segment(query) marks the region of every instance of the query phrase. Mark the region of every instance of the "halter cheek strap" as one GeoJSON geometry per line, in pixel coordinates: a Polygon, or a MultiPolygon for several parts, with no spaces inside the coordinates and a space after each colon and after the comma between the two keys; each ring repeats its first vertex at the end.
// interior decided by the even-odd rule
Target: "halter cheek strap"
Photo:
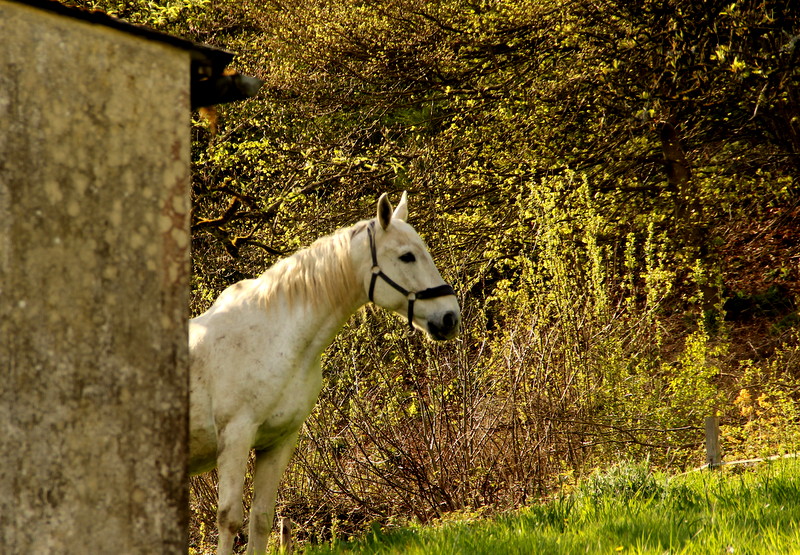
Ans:
{"type": "Polygon", "coordinates": [[[408,322],[409,326],[413,331],[413,321],[414,305],[416,300],[423,300],[441,297],[451,295],[456,295],[455,291],[450,284],[444,284],[417,292],[409,291],[387,276],[378,265],[374,234],[374,228],[375,222],[371,221],[367,229],[372,260],[372,274],[368,294],[370,302],[374,302],[374,290],[378,278],[382,279],[389,285],[407,297],[408,303],[408,322]]]}

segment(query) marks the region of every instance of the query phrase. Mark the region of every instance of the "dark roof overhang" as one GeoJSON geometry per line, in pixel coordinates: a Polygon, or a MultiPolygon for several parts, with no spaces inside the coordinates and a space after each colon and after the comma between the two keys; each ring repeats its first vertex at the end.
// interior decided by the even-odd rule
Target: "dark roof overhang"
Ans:
{"type": "Polygon", "coordinates": [[[99,11],[66,5],[54,0],[10,0],[14,2],[90,23],[104,26],[147,39],[164,43],[188,51],[191,57],[191,109],[244,99],[256,94],[263,82],[258,79],[239,74],[225,75],[225,69],[231,62],[235,56],[232,52],[178,37],[120,19],[99,11]]]}

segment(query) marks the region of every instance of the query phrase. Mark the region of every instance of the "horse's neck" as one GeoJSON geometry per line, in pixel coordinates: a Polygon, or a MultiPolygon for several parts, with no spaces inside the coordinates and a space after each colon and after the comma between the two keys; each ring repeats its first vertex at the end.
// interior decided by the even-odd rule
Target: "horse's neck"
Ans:
{"type": "Polygon", "coordinates": [[[317,356],[328,347],[336,335],[355,311],[360,307],[356,300],[352,302],[344,303],[336,307],[330,307],[326,305],[314,304],[303,301],[294,303],[290,310],[290,318],[286,319],[285,326],[294,326],[293,330],[288,330],[297,344],[308,348],[308,352],[317,356]]]}
{"type": "MultiPolygon", "coordinates": [[[[279,318],[287,329],[286,334],[291,336],[297,344],[307,347],[310,353],[319,354],[326,348],[354,312],[366,302],[366,295],[360,282],[355,274],[347,286],[341,288],[334,299],[327,299],[322,295],[308,293],[299,295],[290,293],[290,286],[279,287],[274,298],[269,301],[267,308],[270,318],[279,318]]],[[[317,283],[323,283],[327,280],[338,280],[336,276],[325,275],[325,271],[335,272],[335,265],[315,265],[314,270],[317,283]]],[[[266,274],[260,279],[270,279],[273,277],[266,274]]]]}

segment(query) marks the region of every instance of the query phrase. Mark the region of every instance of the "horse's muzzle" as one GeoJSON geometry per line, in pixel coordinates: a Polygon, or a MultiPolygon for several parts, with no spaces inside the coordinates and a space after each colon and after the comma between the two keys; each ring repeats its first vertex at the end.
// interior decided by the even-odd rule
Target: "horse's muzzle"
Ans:
{"type": "Polygon", "coordinates": [[[428,321],[428,330],[432,338],[438,341],[442,341],[452,339],[458,334],[460,326],[460,316],[457,312],[449,311],[442,315],[441,319],[438,322],[432,319],[428,321]]]}

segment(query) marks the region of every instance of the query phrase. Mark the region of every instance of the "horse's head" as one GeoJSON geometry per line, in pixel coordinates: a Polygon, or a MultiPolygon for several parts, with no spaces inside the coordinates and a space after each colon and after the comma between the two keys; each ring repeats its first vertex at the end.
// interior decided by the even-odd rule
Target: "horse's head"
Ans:
{"type": "Polygon", "coordinates": [[[435,340],[446,340],[457,336],[460,324],[460,308],[453,288],[444,282],[429,253],[425,243],[406,221],[408,213],[407,196],[404,192],[400,202],[394,211],[385,193],[379,199],[376,219],[368,224],[367,232],[370,251],[370,270],[364,277],[364,285],[370,300],[376,304],[407,317],[410,325],[426,332],[435,340]]]}

